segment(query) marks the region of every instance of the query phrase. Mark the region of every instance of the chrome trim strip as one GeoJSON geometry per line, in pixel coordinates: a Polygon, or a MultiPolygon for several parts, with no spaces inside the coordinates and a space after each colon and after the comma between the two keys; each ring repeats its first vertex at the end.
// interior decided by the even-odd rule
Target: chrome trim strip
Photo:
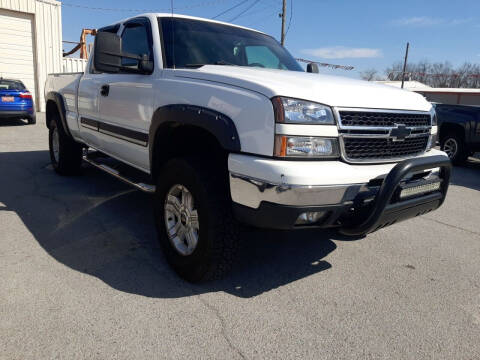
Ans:
{"type": "Polygon", "coordinates": [[[97,126],[93,126],[86,123],[81,123],[81,126],[85,128],[87,128],[91,130],[98,131],[97,126]]]}
{"type": "Polygon", "coordinates": [[[147,142],[135,139],[131,137],[124,136],[120,134],[113,132],[107,130],[100,127],[99,132],[113,137],[117,138],[143,146],[147,146],[147,142]]]}
{"type": "MultiPolygon", "coordinates": [[[[382,127],[364,126],[340,126],[339,129],[340,131],[345,130],[359,130],[380,131],[384,131],[393,129],[395,127],[389,126],[382,127]]],[[[413,131],[424,130],[431,129],[431,126],[418,126],[414,127],[407,127],[413,131]]]]}
{"type": "Polygon", "coordinates": [[[243,175],[230,172],[230,185],[232,200],[237,203],[253,208],[258,208],[263,201],[285,205],[301,206],[331,205],[344,203],[346,201],[352,201],[359,192],[367,190],[366,184],[322,185],[317,186],[307,185],[274,184],[258,179],[243,175]]]}

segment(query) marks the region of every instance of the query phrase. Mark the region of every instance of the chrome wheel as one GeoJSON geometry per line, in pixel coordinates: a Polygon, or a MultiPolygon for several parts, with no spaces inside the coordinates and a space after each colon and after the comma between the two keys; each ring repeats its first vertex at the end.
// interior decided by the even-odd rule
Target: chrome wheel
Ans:
{"type": "Polygon", "coordinates": [[[59,154],[60,150],[59,139],[59,135],[57,127],[54,127],[52,135],[52,151],[54,158],[57,163],[59,162],[59,154]]]}
{"type": "Polygon", "coordinates": [[[195,206],[194,199],[191,193],[185,186],[176,184],[170,189],[165,200],[164,207],[164,211],[165,223],[168,237],[171,243],[178,253],[184,256],[192,254],[197,247],[199,236],[199,227],[198,212],[195,206]]]}
{"type": "Polygon", "coordinates": [[[456,155],[458,151],[458,144],[455,138],[448,138],[445,142],[443,147],[443,151],[447,154],[450,159],[454,158],[456,155]]]}

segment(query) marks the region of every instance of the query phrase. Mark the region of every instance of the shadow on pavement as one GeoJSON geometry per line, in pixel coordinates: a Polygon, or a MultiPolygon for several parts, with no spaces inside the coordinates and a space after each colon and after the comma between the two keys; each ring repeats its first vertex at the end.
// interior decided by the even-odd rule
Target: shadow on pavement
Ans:
{"type": "Polygon", "coordinates": [[[452,169],[451,184],[469,188],[480,191],[480,159],[471,157],[465,163],[459,166],[454,166],[452,169]]]}
{"type": "Polygon", "coordinates": [[[0,153],[0,206],[0,216],[3,211],[12,211],[18,215],[41,247],[57,261],[75,270],[95,276],[117,290],[150,297],[174,298],[215,291],[223,291],[239,297],[251,297],[327,269],[332,265],[322,259],[337,248],[332,239],[339,238],[334,232],[322,232],[307,230],[288,232],[245,230],[242,234],[243,246],[232,272],[225,280],[199,285],[191,285],[183,281],[169,268],[158,246],[152,215],[151,197],[135,190],[104,173],[89,167],[84,168],[83,176],[73,177],[63,177],[56,175],[49,165],[48,151],[28,152],[0,153]]]}
{"type": "Polygon", "coordinates": [[[28,123],[26,120],[18,119],[14,119],[9,118],[5,119],[0,119],[0,127],[15,126],[19,126],[28,125],[28,123]]]}

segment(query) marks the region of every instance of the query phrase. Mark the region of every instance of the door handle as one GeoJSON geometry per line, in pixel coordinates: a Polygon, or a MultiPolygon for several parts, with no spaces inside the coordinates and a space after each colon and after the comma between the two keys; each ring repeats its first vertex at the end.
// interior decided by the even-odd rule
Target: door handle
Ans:
{"type": "Polygon", "coordinates": [[[110,86],[107,84],[103,85],[102,85],[100,93],[101,93],[101,95],[105,97],[109,95],[110,86]]]}

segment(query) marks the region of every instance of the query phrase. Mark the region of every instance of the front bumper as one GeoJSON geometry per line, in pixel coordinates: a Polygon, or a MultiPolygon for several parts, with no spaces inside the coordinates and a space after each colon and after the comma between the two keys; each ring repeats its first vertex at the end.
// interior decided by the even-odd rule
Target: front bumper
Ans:
{"type": "Polygon", "coordinates": [[[371,178],[368,182],[345,185],[301,185],[273,184],[247,176],[230,173],[230,182],[235,216],[242,222],[259,227],[281,229],[298,228],[297,221],[300,215],[310,211],[323,213],[319,220],[310,226],[323,227],[339,227],[346,235],[362,235],[376,230],[380,228],[436,209],[443,203],[448,189],[451,165],[449,159],[443,155],[434,155],[405,160],[392,167],[386,176],[378,176],[371,178]],[[407,186],[421,186],[433,182],[440,182],[440,188],[405,199],[398,198],[401,188],[407,186]]]}

